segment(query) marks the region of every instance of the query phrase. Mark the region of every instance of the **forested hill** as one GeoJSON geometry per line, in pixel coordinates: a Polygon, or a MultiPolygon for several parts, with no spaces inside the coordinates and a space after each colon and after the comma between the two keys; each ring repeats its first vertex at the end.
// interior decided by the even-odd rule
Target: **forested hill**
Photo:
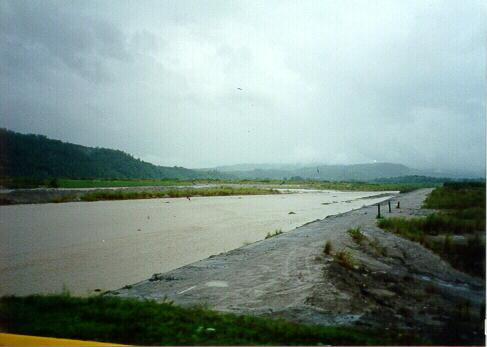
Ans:
{"type": "Polygon", "coordinates": [[[77,178],[175,178],[183,179],[204,178],[222,178],[228,176],[214,171],[193,170],[180,167],[169,167],[157,166],[140,160],[122,151],[103,148],[93,148],[50,139],[42,135],[22,134],[0,128],[0,177],[54,177],[77,178]]]}

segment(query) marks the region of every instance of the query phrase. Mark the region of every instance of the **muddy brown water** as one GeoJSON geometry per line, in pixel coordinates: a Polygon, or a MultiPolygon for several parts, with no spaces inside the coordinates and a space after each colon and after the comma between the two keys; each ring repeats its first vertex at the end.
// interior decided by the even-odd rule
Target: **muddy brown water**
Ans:
{"type": "Polygon", "coordinates": [[[118,201],[80,202],[57,204],[0,206],[0,295],[12,294],[19,295],[60,292],[65,289],[76,295],[86,295],[98,289],[105,290],[113,289],[148,278],[154,273],[165,272],[219,253],[237,248],[245,244],[264,239],[267,233],[280,229],[285,232],[314,220],[341,213],[385,200],[384,192],[358,192],[316,191],[289,194],[250,196],[206,197],[183,198],[118,201]]]}

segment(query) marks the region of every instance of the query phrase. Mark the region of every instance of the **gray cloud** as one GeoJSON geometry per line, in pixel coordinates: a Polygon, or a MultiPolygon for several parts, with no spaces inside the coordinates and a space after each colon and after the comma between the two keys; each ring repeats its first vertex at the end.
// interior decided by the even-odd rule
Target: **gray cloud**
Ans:
{"type": "Polygon", "coordinates": [[[487,6],[480,1],[356,2],[352,1],[260,2],[219,1],[115,2],[2,1],[0,5],[0,114],[0,126],[23,132],[33,132],[88,145],[118,148],[159,164],[198,167],[246,162],[302,162],[349,163],[379,161],[399,162],[417,168],[484,170],[485,162],[485,44],[487,6]]]}

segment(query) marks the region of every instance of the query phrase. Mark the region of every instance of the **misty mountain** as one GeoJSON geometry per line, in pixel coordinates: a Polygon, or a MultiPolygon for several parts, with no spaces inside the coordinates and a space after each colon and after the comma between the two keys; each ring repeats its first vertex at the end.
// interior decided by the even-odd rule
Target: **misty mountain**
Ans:
{"type": "Polygon", "coordinates": [[[419,179],[423,180],[428,177],[439,178],[450,178],[454,179],[463,178],[482,178],[486,176],[479,172],[453,172],[436,170],[421,170],[410,168],[402,164],[388,163],[370,163],[366,164],[342,165],[334,165],[312,164],[307,165],[299,164],[294,165],[290,164],[244,164],[216,167],[215,170],[233,175],[241,179],[307,179],[337,181],[376,181],[391,178],[395,181],[410,180],[414,181],[419,179]]]}
{"type": "Polygon", "coordinates": [[[305,167],[311,165],[297,164],[238,164],[234,165],[229,165],[219,166],[212,169],[222,172],[230,172],[228,173],[241,171],[264,170],[292,170],[305,167]]]}
{"type": "Polygon", "coordinates": [[[372,164],[338,165],[317,165],[313,166],[291,165],[267,164],[261,164],[255,165],[247,164],[231,166],[217,167],[215,170],[231,174],[241,179],[284,179],[297,178],[336,181],[337,180],[360,180],[367,181],[379,178],[404,176],[417,174],[417,171],[409,168],[401,164],[383,163],[374,163],[372,164]]]}
{"type": "Polygon", "coordinates": [[[401,164],[387,163],[378,163],[347,165],[299,164],[245,164],[222,166],[211,169],[189,169],[181,167],[170,167],[154,165],[136,158],[129,154],[119,150],[89,147],[50,139],[45,136],[30,134],[22,134],[0,128],[0,177],[41,177],[90,178],[102,178],[191,179],[215,178],[226,179],[306,179],[336,181],[373,181],[387,178],[416,177],[423,176],[453,178],[468,177],[486,177],[484,175],[433,171],[424,171],[413,169],[401,164]]]}
{"type": "Polygon", "coordinates": [[[137,159],[123,151],[103,148],[96,148],[73,144],[51,139],[41,135],[22,134],[0,128],[0,177],[54,177],[77,178],[150,178],[156,179],[171,178],[185,179],[204,178],[227,178],[227,175],[213,171],[201,170],[193,170],[180,167],[171,167],[157,166],[137,159]]]}

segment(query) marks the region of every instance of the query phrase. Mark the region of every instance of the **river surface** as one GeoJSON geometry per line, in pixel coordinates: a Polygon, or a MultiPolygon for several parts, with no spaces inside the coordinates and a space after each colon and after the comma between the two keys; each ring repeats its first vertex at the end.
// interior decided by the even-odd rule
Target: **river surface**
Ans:
{"type": "Polygon", "coordinates": [[[219,253],[237,248],[245,244],[264,239],[267,233],[279,230],[286,232],[311,221],[383,201],[389,197],[382,192],[365,192],[309,191],[289,194],[218,197],[194,197],[189,200],[184,198],[87,202],[48,204],[0,206],[0,295],[12,294],[53,293],[66,289],[76,295],[87,295],[97,289],[104,290],[114,289],[146,279],[155,273],[165,272],[219,253]]]}

